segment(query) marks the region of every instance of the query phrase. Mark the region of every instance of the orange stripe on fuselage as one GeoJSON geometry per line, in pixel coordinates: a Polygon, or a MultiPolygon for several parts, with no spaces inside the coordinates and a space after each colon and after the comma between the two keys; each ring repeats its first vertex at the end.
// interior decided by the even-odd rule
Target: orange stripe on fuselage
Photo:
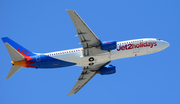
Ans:
{"type": "Polygon", "coordinates": [[[15,66],[27,67],[31,67],[33,68],[35,67],[29,64],[36,63],[33,61],[29,61],[25,59],[25,60],[14,62],[11,63],[15,66]]]}

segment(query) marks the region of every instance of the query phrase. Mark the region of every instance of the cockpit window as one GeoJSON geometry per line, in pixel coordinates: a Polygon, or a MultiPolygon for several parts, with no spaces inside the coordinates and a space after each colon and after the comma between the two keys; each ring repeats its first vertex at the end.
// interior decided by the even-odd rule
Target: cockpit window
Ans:
{"type": "Polygon", "coordinates": [[[158,40],[162,40],[160,39],[155,39],[158,40]]]}

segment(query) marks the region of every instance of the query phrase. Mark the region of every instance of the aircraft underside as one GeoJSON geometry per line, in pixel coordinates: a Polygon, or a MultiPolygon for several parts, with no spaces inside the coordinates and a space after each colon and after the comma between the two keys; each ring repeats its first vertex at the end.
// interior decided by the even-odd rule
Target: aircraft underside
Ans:
{"type": "Polygon", "coordinates": [[[125,41],[118,42],[114,41],[101,41],[86,24],[77,13],[73,10],[67,10],[68,13],[76,28],[77,35],[75,36],[79,38],[82,48],[79,48],[68,50],[53,52],[43,54],[39,53],[35,53],[28,50],[7,37],[3,37],[2,39],[11,57],[12,61],[12,66],[8,75],[7,78],[8,79],[16,73],[21,67],[34,68],[58,68],[72,66],[74,65],[83,67],[82,68],[81,74],[79,77],[74,86],[68,94],[68,95],[75,94],[89,81],[98,73],[102,75],[107,75],[111,74],[116,73],[116,67],[112,65],[108,65],[112,60],[142,55],[153,53],[160,51],[168,47],[169,43],[165,41],[158,39],[151,38],[141,39],[137,39],[125,41]]]}

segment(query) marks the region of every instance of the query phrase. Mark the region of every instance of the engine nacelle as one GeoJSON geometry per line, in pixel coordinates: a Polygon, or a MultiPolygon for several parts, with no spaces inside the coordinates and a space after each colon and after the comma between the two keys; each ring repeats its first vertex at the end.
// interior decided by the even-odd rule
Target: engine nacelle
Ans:
{"type": "Polygon", "coordinates": [[[112,65],[109,65],[105,66],[101,68],[100,69],[100,74],[102,75],[106,75],[116,73],[116,67],[112,65]]]}
{"type": "Polygon", "coordinates": [[[117,43],[116,41],[108,41],[106,42],[102,42],[101,45],[101,50],[113,50],[117,48],[116,42],[117,43]]]}

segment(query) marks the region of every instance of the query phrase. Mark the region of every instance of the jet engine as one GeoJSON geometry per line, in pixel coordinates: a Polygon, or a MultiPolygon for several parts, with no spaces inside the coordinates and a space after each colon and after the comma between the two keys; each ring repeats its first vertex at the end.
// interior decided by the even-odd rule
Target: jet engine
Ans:
{"type": "Polygon", "coordinates": [[[116,67],[112,65],[109,65],[105,66],[99,69],[101,70],[98,72],[102,75],[106,75],[116,73],[116,67]]]}
{"type": "Polygon", "coordinates": [[[112,50],[113,50],[117,48],[116,42],[117,43],[116,41],[105,41],[107,42],[102,42],[101,45],[101,50],[109,50],[107,51],[112,50]]]}

